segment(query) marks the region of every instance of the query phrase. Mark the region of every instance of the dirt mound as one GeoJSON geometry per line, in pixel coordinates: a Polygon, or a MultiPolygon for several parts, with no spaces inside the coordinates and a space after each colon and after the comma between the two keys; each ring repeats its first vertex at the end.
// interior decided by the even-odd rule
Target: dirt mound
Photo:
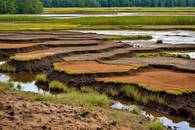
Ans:
{"type": "Polygon", "coordinates": [[[132,128],[136,128],[144,130],[148,130],[148,124],[145,126],[146,120],[146,119],[136,117],[136,115],[129,114],[121,112],[119,116],[124,116],[124,122],[120,124],[113,120],[115,114],[119,112],[113,110],[109,111],[102,108],[96,107],[93,108],[89,111],[85,111],[84,106],[75,106],[66,104],[56,103],[51,103],[40,101],[33,101],[22,98],[17,96],[12,92],[5,90],[1,91],[0,92],[0,130],[38,130],[42,129],[49,130],[98,130],[128,130],[132,128]]]}

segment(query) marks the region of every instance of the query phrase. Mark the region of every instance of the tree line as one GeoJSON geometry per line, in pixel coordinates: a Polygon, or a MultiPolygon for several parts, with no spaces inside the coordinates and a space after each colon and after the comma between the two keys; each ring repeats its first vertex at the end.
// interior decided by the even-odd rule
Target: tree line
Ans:
{"type": "Polygon", "coordinates": [[[42,11],[42,2],[39,0],[0,0],[0,13],[3,14],[32,14],[41,13],[42,11]]]}
{"type": "Polygon", "coordinates": [[[45,7],[195,7],[195,0],[42,0],[45,7]]]}

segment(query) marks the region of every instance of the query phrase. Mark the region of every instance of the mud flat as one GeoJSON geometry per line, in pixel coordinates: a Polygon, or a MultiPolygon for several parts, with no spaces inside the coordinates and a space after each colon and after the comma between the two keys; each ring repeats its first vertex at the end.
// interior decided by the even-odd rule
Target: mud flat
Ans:
{"type": "Polygon", "coordinates": [[[62,31],[32,32],[32,33],[28,31],[24,32],[9,33],[5,33],[5,36],[2,35],[0,39],[0,54],[10,56],[4,67],[0,66],[0,68],[8,71],[11,67],[16,72],[43,72],[48,76],[45,83],[49,83],[54,80],[58,80],[63,83],[77,87],[90,86],[95,89],[98,85],[98,92],[107,94],[111,97],[119,99],[126,99],[129,101],[134,101],[139,104],[171,114],[176,115],[180,115],[191,121],[195,121],[195,105],[194,85],[195,71],[195,63],[193,59],[182,57],[171,56],[171,57],[158,55],[160,56],[137,57],[136,53],[153,53],[165,51],[171,52],[176,51],[193,51],[195,47],[194,45],[184,44],[177,45],[163,44],[151,44],[148,46],[136,47],[117,41],[112,41],[101,38],[107,36],[90,33],[82,34],[84,33],[62,31]],[[125,87],[125,85],[129,86],[131,90],[125,87]],[[129,94],[126,90],[134,92],[129,94]],[[134,95],[139,95],[138,98],[134,95]]]}

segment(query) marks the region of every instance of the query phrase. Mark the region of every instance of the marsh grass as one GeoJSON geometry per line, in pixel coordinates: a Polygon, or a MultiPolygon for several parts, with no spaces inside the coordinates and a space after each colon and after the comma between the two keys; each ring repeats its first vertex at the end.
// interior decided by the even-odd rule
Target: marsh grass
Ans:
{"type": "Polygon", "coordinates": [[[195,9],[193,8],[127,8],[119,7],[115,8],[113,7],[107,8],[101,7],[103,8],[44,8],[44,13],[49,14],[58,14],[79,13],[106,13],[123,12],[174,12],[172,13],[181,12],[195,12],[195,9]]]}
{"type": "Polygon", "coordinates": [[[35,79],[37,83],[38,82],[45,82],[46,80],[46,74],[43,73],[41,74],[36,75],[35,79]]]}
{"type": "Polygon", "coordinates": [[[117,16],[113,17],[91,17],[79,18],[65,19],[55,20],[53,21],[59,22],[63,22],[71,24],[89,25],[195,25],[195,16],[117,16]]]}
{"type": "Polygon", "coordinates": [[[164,51],[162,52],[144,52],[136,53],[136,56],[139,57],[172,57],[183,58],[190,59],[190,56],[186,54],[177,54],[173,52],[164,51]]]}
{"type": "Polygon", "coordinates": [[[158,120],[155,120],[155,121],[151,123],[150,129],[153,130],[167,130],[165,128],[160,121],[161,120],[156,119],[158,120]]]}
{"type": "Polygon", "coordinates": [[[136,35],[128,36],[118,35],[116,36],[104,38],[101,39],[104,40],[117,40],[115,41],[122,40],[148,40],[152,39],[152,36],[150,35],[136,35]]]}
{"type": "Polygon", "coordinates": [[[0,69],[1,71],[14,72],[16,71],[16,68],[8,62],[5,63],[1,65],[0,64],[0,69]]]}
{"type": "Polygon", "coordinates": [[[106,91],[107,91],[108,94],[114,97],[118,95],[119,93],[117,90],[111,87],[108,87],[106,91]]]}
{"type": "Polygon", "coordinates": [[[94,86],[81,86],[80,88],[81,92],[86,93],[90,93],[95,92],[94,88],[92,87],[94,86]]]}
{"type": "Polygon", "coordinates": [[[54,80],[49,83],[49,88],[53,90],[61,90],[59,91],[67,92],[68,90],[68,86],[65,84],[57,80],[54,80]]]}
{"type": "Polygon", "coordinates": [[[48,20],[44,17],[38,16],[26,16],[20,15],[22,16],[18,15],[0,15],[0,22],[43,22],[48,20]]]}
{"type": "Polygon", "coordinates": [[[166,105],[165,97],[163,97],[158,94],[142,94],[137,87],[138,86],[132,85],[126,85],[122,86],[122,91],[128,96],[132,98],[136,101],[140,102],[144,104],[147,104],[153,102],[164,105],[165,103],[166,105]]]}
{"type": "Polygon", "coordinates": [[[59,100],[68,102],[81,103],[88,103],[94,106],[110,107],[109,106],[110,103],[108,97],[106,95],[102,95],[97,93],[88,93],[82,94],[78,92],[71,92],[73,93],[68,93],[60,95],[58,98],[59,100]]]}
{"type": "Polygon", "coordinates": [[[4,83],[0,82],[0,90],[9,89],[10,90],[14,89],[14,87],[13,83],[9,82],[8,83],[4,83]]]}

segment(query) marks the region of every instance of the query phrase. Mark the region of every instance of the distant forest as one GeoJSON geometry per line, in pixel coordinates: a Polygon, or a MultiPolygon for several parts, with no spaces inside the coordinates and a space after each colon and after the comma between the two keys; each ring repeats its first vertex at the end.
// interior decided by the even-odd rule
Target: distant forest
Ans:
{"type": "Polygon", "coordinates": [[[42,11],[42,4],[40,0],[0,0],[0,13],[3,14],[32,14],[41,13],[42,11]]]}
{"type": "Polygon", "coordinates": [[[43,2],[44,7],[195,7],[195,0],[42,0],[43,2]]]}
{"type": "Polygon", "coordinates": [[[0,13],[3,14],[32,14],[41,13],[43,10],[43,6],[46,7],[195,7],[195,0],[0,0],[0,13]]]}

